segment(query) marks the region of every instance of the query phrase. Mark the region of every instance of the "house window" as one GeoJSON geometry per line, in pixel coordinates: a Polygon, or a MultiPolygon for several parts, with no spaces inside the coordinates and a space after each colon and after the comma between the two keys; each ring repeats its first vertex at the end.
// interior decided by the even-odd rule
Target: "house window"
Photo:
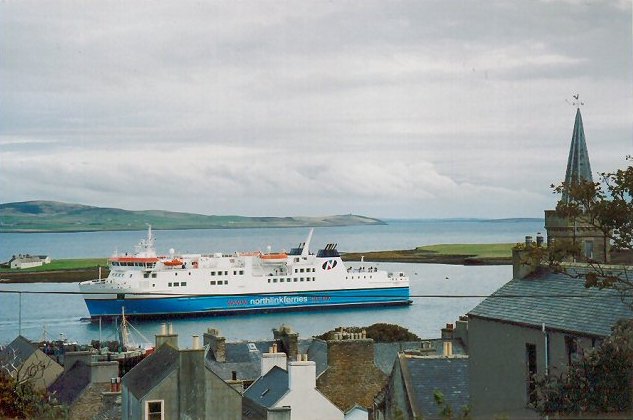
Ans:
{"type": "Polygon", "coordinates": [[[158,401],[146,401],[146,413],[145,420],[164,420],[164,403],[163,399],[158,401]]]}
{"type": "Polygon", "coordinates": [[[569,336],[565,336],[565,345],[567,357],[568,365],[579,361],[582,356],[581,352],[581,348],[579,346],[577,337],[569,336]]]}
{"type": "Polygon", "coordinates": [[[587,259],[593,259],[593,245],[594,245],[593,241],[589,240],[588,240],[584,242],[584,254],[587,259]]]}
{"type": "Polygon", "coordinates": [[[526,343],[526,387],[527,399],[529,403],[535,403],[537,395],[536,396],[535,376],[537,373],[537,364],[536,345],[532,344],[526,343]]]}

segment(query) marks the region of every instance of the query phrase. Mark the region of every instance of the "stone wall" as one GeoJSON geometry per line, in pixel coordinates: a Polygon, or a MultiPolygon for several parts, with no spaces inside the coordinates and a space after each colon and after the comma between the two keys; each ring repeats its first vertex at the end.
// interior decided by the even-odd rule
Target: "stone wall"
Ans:
{"type": "Polygon", "coordinates": [[[353,339],[327,340],[328,367],[317,380],[317,388],[340,409],[345,412],[357,404],[368,409],[372,407],[374,399],[386,383],[388,378],[374,363],[374,341],[370,339],[353,339]]]}

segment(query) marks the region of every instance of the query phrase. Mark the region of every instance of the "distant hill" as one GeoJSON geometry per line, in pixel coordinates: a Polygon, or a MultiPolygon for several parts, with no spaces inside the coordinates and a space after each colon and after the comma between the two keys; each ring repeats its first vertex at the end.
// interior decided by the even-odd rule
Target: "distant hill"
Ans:
{"type": "Polygon", "coordinates": [[[135,230],[144,230],[150,223],[154,229],[201,229],[224,228],[281,227],[310,227],[364,225],[381,225],[386,223],[377,219],[355,215],[341,215],[318,217],[257,217],[205,215],[155,210],[133,211],[114,208],[105,208],[49,201],[29,201],[0,204],[0,232],[57,232],[135,230]]]}

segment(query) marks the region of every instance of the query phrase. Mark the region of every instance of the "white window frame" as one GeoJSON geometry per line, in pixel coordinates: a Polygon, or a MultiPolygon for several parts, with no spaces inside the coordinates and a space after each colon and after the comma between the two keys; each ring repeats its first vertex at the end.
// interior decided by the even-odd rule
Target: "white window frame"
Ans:
{"type": "Polygon", "coordinates": [[[151,403],[155,403],[157,402],[161,404],[161,413],[160,411],[161,416],[161,420],[165,420],[165,405],[164,400],[149,400],[145,401],[145,417],[144,415],[145,420],[149,420],[149,404],[151,403]]]}

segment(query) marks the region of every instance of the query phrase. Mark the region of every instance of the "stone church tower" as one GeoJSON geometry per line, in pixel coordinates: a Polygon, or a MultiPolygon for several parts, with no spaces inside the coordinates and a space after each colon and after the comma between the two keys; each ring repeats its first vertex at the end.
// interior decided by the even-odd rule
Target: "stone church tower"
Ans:
{"type": "MultiPolygon", "coordinates": [[[[610,249],[610,240],[604,237],[602,232],[589,224],[581,218],[574,220],[557,216],[554,210],[545,210],[545,224],[548,244],[558,240],[566,240],[580,245],[581,252],[584,259],[590,259],[600,262],[608,262],[610,249]]],[[[593,181],[580,108],[577,109],[565,177],[566,184],[571,184],[582,181],[593,181]]],[[[562,201],[567,202],[569,198],[567,192],[563,190],[562,201]]]]}

